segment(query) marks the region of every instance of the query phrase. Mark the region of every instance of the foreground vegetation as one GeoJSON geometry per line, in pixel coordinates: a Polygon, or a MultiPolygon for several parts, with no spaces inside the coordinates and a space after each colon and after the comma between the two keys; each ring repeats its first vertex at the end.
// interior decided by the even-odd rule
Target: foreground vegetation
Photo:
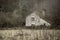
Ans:
{"type": "Polygon", "coordinates": [[[0,40],[60,40],[60,30],[30,30],[26,29],[22,29],[20,30],[0,30],[0,40]]]}

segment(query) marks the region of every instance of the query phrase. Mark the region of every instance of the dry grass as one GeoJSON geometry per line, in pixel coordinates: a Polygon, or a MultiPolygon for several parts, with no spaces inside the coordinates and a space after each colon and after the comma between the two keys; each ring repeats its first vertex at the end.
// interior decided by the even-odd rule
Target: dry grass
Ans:
{"type": "Polygon", "coordinates": [[[60,40],[60,39],[59,36],[60,38],[60,34],[59,30],[30,30],[26,29],[22,29],[20,30],[0,30],[0,40],[60,40]]]}

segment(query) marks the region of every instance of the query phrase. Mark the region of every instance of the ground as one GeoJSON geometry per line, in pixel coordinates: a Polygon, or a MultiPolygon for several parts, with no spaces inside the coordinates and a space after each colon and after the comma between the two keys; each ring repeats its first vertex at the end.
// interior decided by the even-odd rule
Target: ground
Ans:
{"type": "Polygon", "coordinates": [[[0,40],[60,40],[59,36],[60,38],[60,31],[58,30],[32,30],[26,29],[22,29],[20,30],[0,30],[0,40]]]}

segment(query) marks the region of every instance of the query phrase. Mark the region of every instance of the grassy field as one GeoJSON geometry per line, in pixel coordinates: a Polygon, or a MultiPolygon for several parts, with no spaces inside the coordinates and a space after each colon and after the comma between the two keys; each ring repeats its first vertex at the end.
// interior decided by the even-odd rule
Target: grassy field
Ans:
{"type": "Polygon", "coordinates": [[[20,30],[0,30],[0,40],[60,40],[60,30],[34,30],[26,29],[22,29],[20,30]]]}

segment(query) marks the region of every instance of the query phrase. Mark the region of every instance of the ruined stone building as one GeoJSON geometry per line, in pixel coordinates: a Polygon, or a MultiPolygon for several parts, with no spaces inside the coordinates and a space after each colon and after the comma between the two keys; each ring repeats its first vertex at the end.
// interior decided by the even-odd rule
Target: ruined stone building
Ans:
{"type": "Polygon", "coordinates": [[[51,24],[46,21],[44,19],[42,19],[45,16],[45,12],[38,12],[36,11],[32,13],[26,17],[26,26],[31,26],[34,25],[34,26],[46,25],[46,26],[50,26],[51,24]],[[41,17],[43,17],[41,18],[41,17]]]}

